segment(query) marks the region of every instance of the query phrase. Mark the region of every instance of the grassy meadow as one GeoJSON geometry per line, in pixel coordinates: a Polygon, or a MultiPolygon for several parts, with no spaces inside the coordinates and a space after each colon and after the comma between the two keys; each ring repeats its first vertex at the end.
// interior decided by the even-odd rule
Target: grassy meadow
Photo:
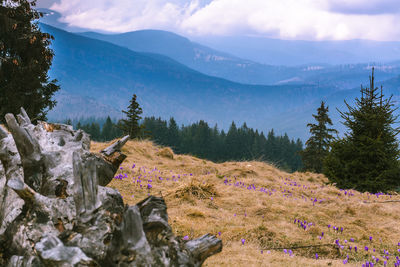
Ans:
{"type": "MultiPolygon", "coordinates": [[[[113,180],[108,186],[119,190],[126,204],[133,205],[149,195],[163,196],[168,206],[169,222],[175,234],[185,239],[193,239],[207,233],[216,235],[223,240],[223,251],[207,259],[204,266],[341,266],[361,266],[368,261],[373,262],[375,266],[396,266],[400,252],[400,195],[394,193],[390,195],[362,193],[352,190],[341,190],[327,184],[328,180],[322,175],[307,173],[287,173],[279,170],[273,166],[262,162],[229,162],[218,164],[186,155],[176,155],[168,148],[159,147],[148,141],[128,141],[122,151],[128,156],[121,166],[113,180]]],[[[98,152],[111,143],[91,142],[91,152],[98,152]]]]}

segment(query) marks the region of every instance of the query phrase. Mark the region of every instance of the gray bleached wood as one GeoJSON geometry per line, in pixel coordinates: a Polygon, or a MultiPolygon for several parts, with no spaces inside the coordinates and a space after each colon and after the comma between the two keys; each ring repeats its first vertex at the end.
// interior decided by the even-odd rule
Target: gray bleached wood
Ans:
{"type": "Polygon", "coordinates": [[[200,266],[206,258],[220,251],[223,243],[214,236],[208,235],[197,240],[186,242],[180,238],[175,237],[168,223],[167,207],[163,198],[150,196],[134,206],[124,206],[122,198],[118,191],[104,186],[110,182],[126,156],[120,150],[127,141],[128,135],[99,153],[90,153],[90,140],[87,134],[81,130],[75,131],[70,125],[48,123],[39,121],[37,125],[32,124],[24,109],[21,113],[17,115],[18,123],[13,114],[6,114],[6,121],[11,134],[0,127],[0,266],[22,266],[26,267],[49,266],[59,267],[63,266],[200,266]]]}

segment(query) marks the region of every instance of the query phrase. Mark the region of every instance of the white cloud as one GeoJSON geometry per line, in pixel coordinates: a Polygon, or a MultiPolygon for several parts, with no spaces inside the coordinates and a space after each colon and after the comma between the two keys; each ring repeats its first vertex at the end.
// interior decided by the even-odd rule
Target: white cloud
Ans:
{"type": "Polygon", "coordinates": [[[256,35],[289,39],[325,40],[360,39],[387,40],[400,40],[400,12],[400,1],[396,0],[254,0],[122,0],[115,1],[109,0],[86,1],[74,0],[61,0],[60,4],[55,4],[51,7],[63,14],[63,21],[73,26],[89,28],[95,30],[103,30],[115,32],[123,32],[144,29],[164,29],[188,35],[256,35]]]}

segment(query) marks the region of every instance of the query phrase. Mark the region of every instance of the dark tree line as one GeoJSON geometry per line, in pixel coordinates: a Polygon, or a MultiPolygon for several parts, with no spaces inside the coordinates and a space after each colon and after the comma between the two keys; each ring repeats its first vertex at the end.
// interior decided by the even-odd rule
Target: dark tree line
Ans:
{"type": "Polygon", "coordinates": [[[183,126],[179,127],[173,117],[168,121],[153,117],[146,117],[143,121],[143,134],[161,145],[170,146],[176,153],[189,154],[216,162],[250,160],[260,160],[269,162],[274,164],[278,167],[290,171],[296,171],[303,167],[299,153],[302,149],[303,145],[300,139],[296,141],[289,139],[288,135],[277,136],[272,129],[265,137],[264,133],[247,127],[245,122],[239,129],[233,121],[227,133],[226,131],[218,129],[217,125],[210,127],[206,122],[202,120],[187,126],[183,126]]]}
{"type": "Polygon", "coordinates": [[[63,122],[64,123],[72,126],[76,129],[83,129],[86,133],[90,134],[92,140],[101,142],[110,141],[123,135],[123,131],[117,127],[118,123],[113,122],[110,117],[105,118],[107,119],[101,118],[90,118],[82,119],[82,121],[73,120],[69,119],[63,122]]]}
{"type": "MultiPolygon", "coordinates": [[[[263,132],[249,128],[245,123],[238,129],[233,121],[227,133],[223,130],[219,130],[217,126],[211,128],[206,122],[202,120],[187,126],[178,126],[174,118],[172,118],[168,121],[160,118],[150,117],[146,117],[141,121],[139,138],[147,138],[160,145],[172,147],[175,153],[184,154],[189,154],[216,162],[250,160],[260,160],[272,163],[278,167],[288,171],[295,171],[302,168],[302,164],[299,152],[303,150],[303,145],[300,139],[296,141],[289,139],[288,135],[277,136],[272,129],[265,137],[263,132]]],[[[122,136],[124,133],[118,126],[122,121],[113,121],[108,117],[104,123],[104,119],[86,119],[86,123],[68,120],[63,122],[75,126],[73,127],[78,129],[82,129],[89,134],[94,141],[109,141],[122,136]]]]}

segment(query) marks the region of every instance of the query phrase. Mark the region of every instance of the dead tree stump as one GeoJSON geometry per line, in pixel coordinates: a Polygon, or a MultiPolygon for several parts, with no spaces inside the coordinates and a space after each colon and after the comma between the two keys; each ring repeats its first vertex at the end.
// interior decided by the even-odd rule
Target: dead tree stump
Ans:
{"type": "Polygon", "coordinates": [[[222,250],[222,241],[208,234],[195,240],[187,241],[175,237],[168,223],[167,208],[163,198],[151,196],[134,206],[124,206],[121,196],[117,190],[105,187],[111,180],[126,156],[119,151],[128,140],[127,136],[97,154],[90,153],[90,138],[83,130],[73,130],[72,126],[61,124],[51,124],[40,121],[34,126],[25,111],[21,107],[21,114],[17,114],[17,120],[11,113],[4,116],[10,133],[0,128],[0,266],[63,266],[201,266],[205,259],[222,250]]]}

